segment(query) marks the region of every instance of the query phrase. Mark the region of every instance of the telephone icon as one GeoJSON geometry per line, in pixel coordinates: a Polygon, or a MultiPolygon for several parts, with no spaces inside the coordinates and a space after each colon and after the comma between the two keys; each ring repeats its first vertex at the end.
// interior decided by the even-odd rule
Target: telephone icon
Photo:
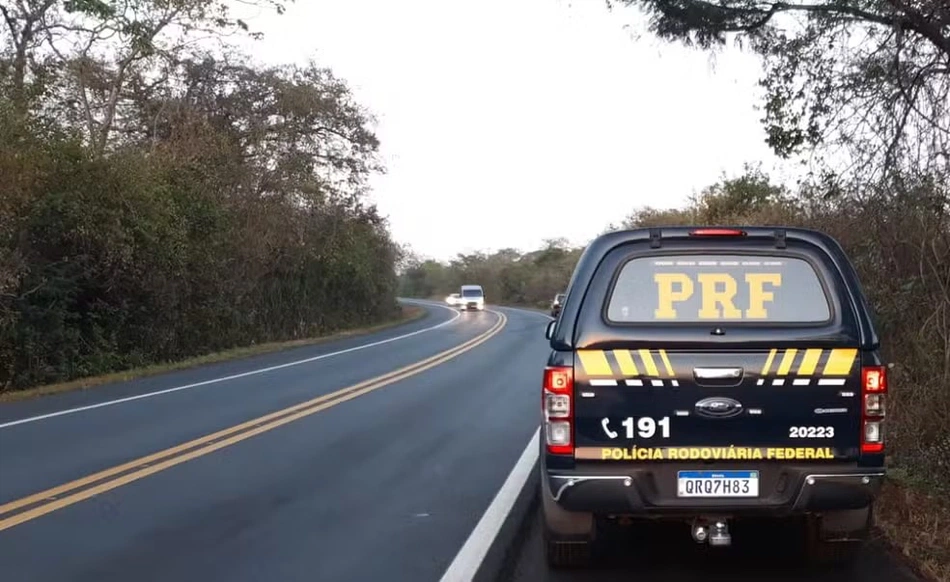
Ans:
{"type": "Polygon", "coordinates": [[[601,422],[603,428],[605,432],[609,437],[609,438],[613,439],[617,438],[618,434],[617,432],[610,429],[608,425],[609,423],[609,418],[604,417],[601,422]]]}

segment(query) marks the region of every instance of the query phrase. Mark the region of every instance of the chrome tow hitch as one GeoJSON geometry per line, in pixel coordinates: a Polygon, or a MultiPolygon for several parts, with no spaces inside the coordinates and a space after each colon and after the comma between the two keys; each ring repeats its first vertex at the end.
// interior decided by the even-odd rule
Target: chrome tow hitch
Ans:
{"type": "Polygon", "coordinates": [[[731,535],[729,532],[727,523],[724,521],[716,521],[712,526],[709,538],[709,544],[712,546],[727,546],[731,545],[731,535]]]}
{"type": "Polygon", "coordinates": [[[728,523],[724,520],[716,520],[710,523],[703,520],[697,520],[692,527],[692,537],[698,544],[707,543],[711,546],[722,547],[731,545],[731,535],[728,529],[728,523]]]}

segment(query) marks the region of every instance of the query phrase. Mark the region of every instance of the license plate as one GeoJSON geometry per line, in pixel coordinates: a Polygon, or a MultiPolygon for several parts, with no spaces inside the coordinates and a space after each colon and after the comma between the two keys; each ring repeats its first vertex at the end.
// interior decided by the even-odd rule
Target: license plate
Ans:
{"type": "Polygon", "coordinates": [[[678,497],[726,498],[743,497],[758,497],[759,471],[679,471],[677,475],[678,481],[678,497]]]}

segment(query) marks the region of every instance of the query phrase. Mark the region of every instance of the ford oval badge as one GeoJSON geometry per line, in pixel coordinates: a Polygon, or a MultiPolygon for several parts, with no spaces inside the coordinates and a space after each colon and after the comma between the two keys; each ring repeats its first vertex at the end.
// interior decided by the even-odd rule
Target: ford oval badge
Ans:
{"type": "Polygon", "coordinates": [[[733,417],[739,414],[743,411],[743,407],[741,403],[733,399],[725,397],[709,397],[696,402],[695,406],[695,410],[698,415],[710,418],[728,418],[733,417]]]}

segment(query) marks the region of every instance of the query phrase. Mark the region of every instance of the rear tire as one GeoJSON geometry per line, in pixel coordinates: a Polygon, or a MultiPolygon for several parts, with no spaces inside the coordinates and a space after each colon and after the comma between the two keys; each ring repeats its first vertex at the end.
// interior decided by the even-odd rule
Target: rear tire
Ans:
{"type": "Polygon", "coordinates": [[[581,568],[590,563],[595,539],[596,521],[591,513],[567,511],[555,502],[542,468],[541,483],[541,492],[542,500],[541,515],[542,541],[544,545],[546,560],[551,569],[581,568]]]}
{"type": "Polygon", "coordinates": [[[843,569],[850,569],[860,556],[873,525],[873,507],[869,506],[866,510],[836,512],[817,518],[810,519],[806,522],[805,557],[809,565],[826,568],[843,569]],[[829,532],[829,526],[833,521],[839,525],[850,521],[855,526],[841,530],[837,528],[829,532]],[[822,524],[826,520],[829,525],[822,524]]]}
{"type": "Polygon", "coordinates": [[[849,569],[855,564],[864,546],[863,542],[832,542],[815,540],[808,545],[806,558],[809,565],[826,568],[843,569],[849,569]]]}
{"type": "Polygon", "coordinates": [[[547,563],[551,569],[568,569],[581,568],[586,566],[590,563],[591,555],[591,542],[561,542],[545,540],[545,551],[547,563]]]}

